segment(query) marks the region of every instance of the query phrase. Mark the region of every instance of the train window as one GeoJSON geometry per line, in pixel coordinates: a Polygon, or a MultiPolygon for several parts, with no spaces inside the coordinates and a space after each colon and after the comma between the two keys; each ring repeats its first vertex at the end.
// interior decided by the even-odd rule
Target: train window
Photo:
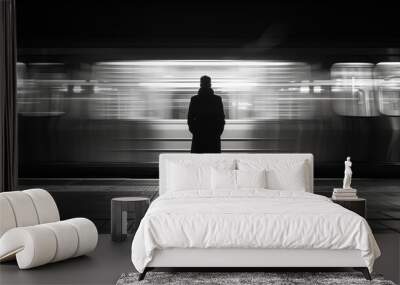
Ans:
{"type": "Polygon", "coordinates": [[[374,90],[373,71],[374,64],[369,63],[335,63],[331,69],[332,88],[333,102],[334,109],[336,113],[343,116],[364,117],[370,117],[379,116],[377,100],[374,90]]]}
{"type": "Polygon", "coordinates": [[[375,68],[376,86],[379,102],[379,111],[383,114],[389,116],[400,116],[400,62],[383,62],[377,64],[375,68]]]}

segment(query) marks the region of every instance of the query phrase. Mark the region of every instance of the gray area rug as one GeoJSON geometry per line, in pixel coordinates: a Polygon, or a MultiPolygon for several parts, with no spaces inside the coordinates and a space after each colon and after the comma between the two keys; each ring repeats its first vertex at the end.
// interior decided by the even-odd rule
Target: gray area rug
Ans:
{"type": "Polygon", "coordinates": [[[361,273],[357,272],[148,272],[144,280],[138,282],[138,273],[134,273],[122,274],[115,285],[132,285],[141,284],[139,285],[154,284],[160,285],[167,284],[175,285],[194,284],[211,284],[216,285],[220,284],[224,285],[247,284],[280,284],[284,285],[299,284],[321,284],[333,285],[362,284],[396,285],[392,281],[384,280],[382,276],[373,275],[373,281],[366,280],[361,273]]]}

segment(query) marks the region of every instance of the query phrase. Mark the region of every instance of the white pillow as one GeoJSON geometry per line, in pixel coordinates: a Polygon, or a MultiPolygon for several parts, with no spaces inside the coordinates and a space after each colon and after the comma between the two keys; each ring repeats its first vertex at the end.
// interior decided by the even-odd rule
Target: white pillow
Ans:
{"type": "Polygon", "coordinates": [[[237,187],[240,188],[267,188],[267,171],[264,169],[259,170],[255,169],[256,170],[236,170],[237,187]]]}
{"type": "Polygon", "coordinates": [[[299,162],[287,164],[279,164],[272,169],[267,172],[267,179],[269,188],[274,189],[280,190],[297,191],[306,192],[307,186],[306,182],[305,165],[304,160],[303,162],[299,162]]]}
{"type": "Polygon", "coordinates": [[[238,161],[238,169],[250,171],[266,169],[267,177],[267,188],[274,190],[301,191],[305,192],[307,188],[307,184],[308,182],[306,177],[307,175],[306,161],[302,160],[295,161],[291,160],[273,159],[263,160],[265,159],[256,159],[252,160],[242,159],[238,161]]]}
{"type": "Polygon", "coordinates": [[[169,191],[186,191],[204,189],[210,189],[210,174],[211,168],[206,166],[187,165],[175,163],[170,162],[168,172],[168,187],[169,191]]]}
{"type": "Polygon", "coordinates": [[[211,186],[212,190],[224,190],[231,191],[236,189],[236,172],[235,170],[227,169],[220,169],[212,168],[211,171],[211,186]]]}
{"type": "Polygon", "coordinates": [[[211,168],[222,169],[235,169],[235,159],[206,159],[206,157],[203,159],[180,159],[168,161],[166,166],[167,174],[166,181],[167,191],[200,190],[198,189],[207,190],[211,190],[211,168]]]}

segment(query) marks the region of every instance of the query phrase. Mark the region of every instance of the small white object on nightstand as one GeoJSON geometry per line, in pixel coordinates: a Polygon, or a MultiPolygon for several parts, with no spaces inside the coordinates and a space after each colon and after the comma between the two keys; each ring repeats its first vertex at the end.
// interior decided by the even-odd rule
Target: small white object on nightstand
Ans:
{"type": "Polygon", "coordinates": [[[352,167],[352,163],[350,159],[350,157],[347,157],[346,161],[344,162],[345,166],[344,176],[343,185],[343,189],[351,189],[352,170],[351,167],[352,167]]]}
{"type": "Polygon", "coordinates": [[[357,190],[353,188],[349,189],[338,188],[334,188],[332,195],[332,199],[337,200],[351,200],[358,199],[357,192],[357,190]]]}
{"type": "Polygon", "coordinates": [[[344,162],[345,166],[344,176],[343,183],[343,188],[334,188],[332,195],[332,199],[337,200],[353,200],[358,198],[357,195],[357,190],[351,187],[352,173],[352,168],[351,170],[352,165],[351,158],[347,157],[346,161],[344,162]]]}

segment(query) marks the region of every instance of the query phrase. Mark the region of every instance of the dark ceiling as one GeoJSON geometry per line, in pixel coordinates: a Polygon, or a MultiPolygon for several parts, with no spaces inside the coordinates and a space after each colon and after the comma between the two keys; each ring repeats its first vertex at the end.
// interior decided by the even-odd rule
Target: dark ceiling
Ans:
{"type": "Polygon", "coordinates": [[[396,8],[383,1],[373,1],[378,4],[357,3],[350,1],[345,2],[321,1],[297,1],[292,3],[283,1],[266,1],[261,2],[243,1],[239,3],[224,3],[216,4],[212,2],[187,1],[183,3],[142,1],[49,1],[17,0],[17,10],[18,43],[20,48],[83,47],[93,48],[98,47],[106,48],[147,47],[244,47],[248,46],[289,48],[294,47],[372,47],[387,48],[400,46],[400,32],[396,8]]]}

